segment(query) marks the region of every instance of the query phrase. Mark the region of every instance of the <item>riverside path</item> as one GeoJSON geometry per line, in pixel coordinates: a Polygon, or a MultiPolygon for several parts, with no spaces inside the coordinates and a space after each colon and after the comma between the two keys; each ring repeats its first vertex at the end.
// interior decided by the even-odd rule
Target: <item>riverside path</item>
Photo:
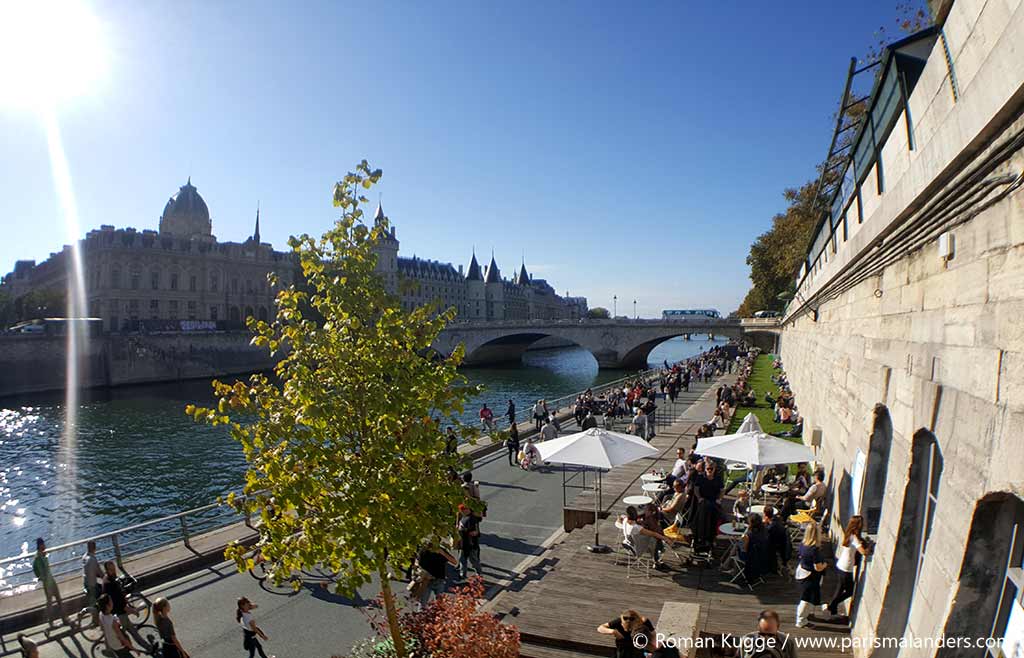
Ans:
{"type": "MultiPolygon", "coordinates": [[[[148,599],[164,596],[171,601],[171,614],[179,639],[192,656],[207,658],[231,658],[243,655],[241,631],[234,619],[235,600],[242,595],[259,605],[255,618],[271,639],[263,644],[268,654],[279,657],[343,655],[356,641],[371,634],[363,607],[380,592],[376,582],[363,587],[356,597],[348,600],[314,584],[305,585],[297,592],[261,584],[246,573],[238,573],[233,563],[222,563],[145,591],[148,599]]],[[[505,450],[477,459],[473,473],[488,504],[488,515],[482,524],[481,553],[485,580],[493,591],[510,582],[562,535],[562,475],[560,469],[528,472],[508,465],[505,450]]],[[[80,636],[59,631],[47,637],[39,626],[24,632],[39,643],[41,658],[90,657],[91,643],[80,636]]],[[[713,384],[693,384],[689,393],[682,393],[675,408],[681,412],[713,384]]],[[[0,643],[0,656],[19,655],[14,634],[5,630],[0,643]]],[[[565,433],[576,430],[571,420],[562,421],[565,433]]]]}

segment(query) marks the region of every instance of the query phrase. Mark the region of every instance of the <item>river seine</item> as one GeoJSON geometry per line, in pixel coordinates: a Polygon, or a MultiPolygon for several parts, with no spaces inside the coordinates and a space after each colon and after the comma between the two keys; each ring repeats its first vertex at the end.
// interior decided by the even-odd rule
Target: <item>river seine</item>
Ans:
{"type": "MultiPolygon", "coordinates": [[[[18,554],[34,537],[43,536],[52,545],[86,537],[212,502],[217,496],[240,486],[245,466],[241,451],[224,429],[195,424],[182,412],[186,404],[211,402],[209,382],[191,382],[82,392],[77,445],[65,451],[60,444],[63,425],[62,397],[56,395],[0,400],[0,557],[18,554]]],[[[618,371],[599,371],[594,357],[579,347],[528,352],[521,367],[466,369],[469,381],[485,385],[485,392],[467,408],[467,417],[474,418],[481,402],[487,402],[501,415],[509,398],[522,408],[539,398],[554,399],[629,374],[618,371]]],[[[657,347],[648,358],[651,365],[683,359],[718,343],[673,339],[657,347]]]]}

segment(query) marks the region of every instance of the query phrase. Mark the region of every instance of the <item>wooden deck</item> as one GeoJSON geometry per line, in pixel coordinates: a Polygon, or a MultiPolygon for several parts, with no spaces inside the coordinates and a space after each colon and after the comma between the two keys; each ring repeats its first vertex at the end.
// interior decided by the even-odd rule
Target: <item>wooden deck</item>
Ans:
{"type": "MultiPolygon", "coordinates": [[[[845,635],[849,632],[843,627],[815,623],[805,629],[795,629],[795,608],[800,595],[798,585],[781,577],[773,577],[750,592],[745,586],[731,584],[721,576],[716,561],[707,567],[682,565],[670,552],[664,558],[672,570],[663,572],[652,570],[648,579],[641,575],[627,579],[626,566],[617,565],[615,554],[595,555],[585,549],[595,539],[590,526],[566,534],[526,569],[519,579],[489,602],[488,609],[519,628],[527,644],[582,652],[578,655],[613,655],[613,642],[596,632],[597,626],[612,619],[625,609],[635,609],[655,622],[665,601],[695,602],[702,605],[700,630],[703,636],[740,636],[755,630],[758,612],[768,607],[778,611],[784,631],[796,638],[845,635]]],[[[714,391],[693,405],[683,418],[668,428],[661,428],[652,442],[660,451],[659,457],[611,470],[604,478],[605,506],[611,513],[600,525],[601,542],[617,548],[622,534],[613,525],[626,506],[620,501],[621,495],[640,494],[640,475],[654,468],[671,469],[677,445],[690,449],[697,426],[712,414],[704,413],[714,405],[714,391]]],[[[837,641],[836,648],[799,647],[801,658],[841,654],[837,641]]],[[[836,583],[830,572],[823,583],[823,595],[830,596],[836,583]]],[[[586,505],[585,495],[575,504],[586,505]]]]}

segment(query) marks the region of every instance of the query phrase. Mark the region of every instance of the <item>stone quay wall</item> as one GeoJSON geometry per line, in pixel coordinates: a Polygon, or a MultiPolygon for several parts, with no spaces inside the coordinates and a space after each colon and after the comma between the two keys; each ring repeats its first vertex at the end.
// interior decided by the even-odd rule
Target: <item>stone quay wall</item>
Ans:
{"type": "MultiPolygon", "coordinates": [[[[89,338],[85,344],[81,370],[83,388],[92,388],[176,381],[240,374],[273,368],[274,361],[265,349],[253,347],[249,343],[251,336],[247,331],[228,332],[122,335],[113,334],[89,338]]],[[[61,390],[65,387],[67,346],[65,336],[12,335],[0,337],[0,397],[61,390]]]]}
{"type": "Polygon", "coordinates": [[[942,38],[936,40],[901,122],[880,150],[885,172],[885,189],[870,176],[857,192],[863,216],[847,213],[842,227],[817,262],[806,267],[782,325],[780,354],[805,423],[804,435],[827,474],[832,534],[855,513],[864,515],[876,544],[874,555],[861,567],[852,611],[854,651],[860,658],[921,658],[986,655],[984,649],[935,645],[939,637],[957,637],[969,640],[1002,634],[1009,603],[1003,585],[1017,576],[1024,531],[1024,185],[1024,56],[1024,2],[986,3],[979,0],[938,1],[942,38]],[[908,117],[912,118],[914,143],[907,144],[908,117]],[[881,640],[905,642],[902,646],[879,646],[881,640]]]}

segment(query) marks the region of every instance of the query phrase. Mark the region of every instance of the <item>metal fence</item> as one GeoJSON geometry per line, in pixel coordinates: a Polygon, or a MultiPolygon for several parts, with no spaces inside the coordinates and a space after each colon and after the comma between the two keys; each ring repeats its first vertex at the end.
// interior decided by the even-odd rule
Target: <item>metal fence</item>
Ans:
{"type": "MultiPolygon", "coordinates": [[[[113,560],[122,572],[129,573],[124,567],[124,559],[145,551],[181,541],[188,547],[191,537],[243,520],[232,508],[217,502],[106,533],[47,548],[52,574],[58,581],[68,576],[82,573],[82,559],[86,552],[86,546],[89,541],[95,541],[97,545],[96,555],[100,562],[113,560]]],[[[0,559],[0,597],[9,596],[34,589],[38,586],[32,567],[35,551],[35,545],[26,544],[21,555],[0,559]]]]}

